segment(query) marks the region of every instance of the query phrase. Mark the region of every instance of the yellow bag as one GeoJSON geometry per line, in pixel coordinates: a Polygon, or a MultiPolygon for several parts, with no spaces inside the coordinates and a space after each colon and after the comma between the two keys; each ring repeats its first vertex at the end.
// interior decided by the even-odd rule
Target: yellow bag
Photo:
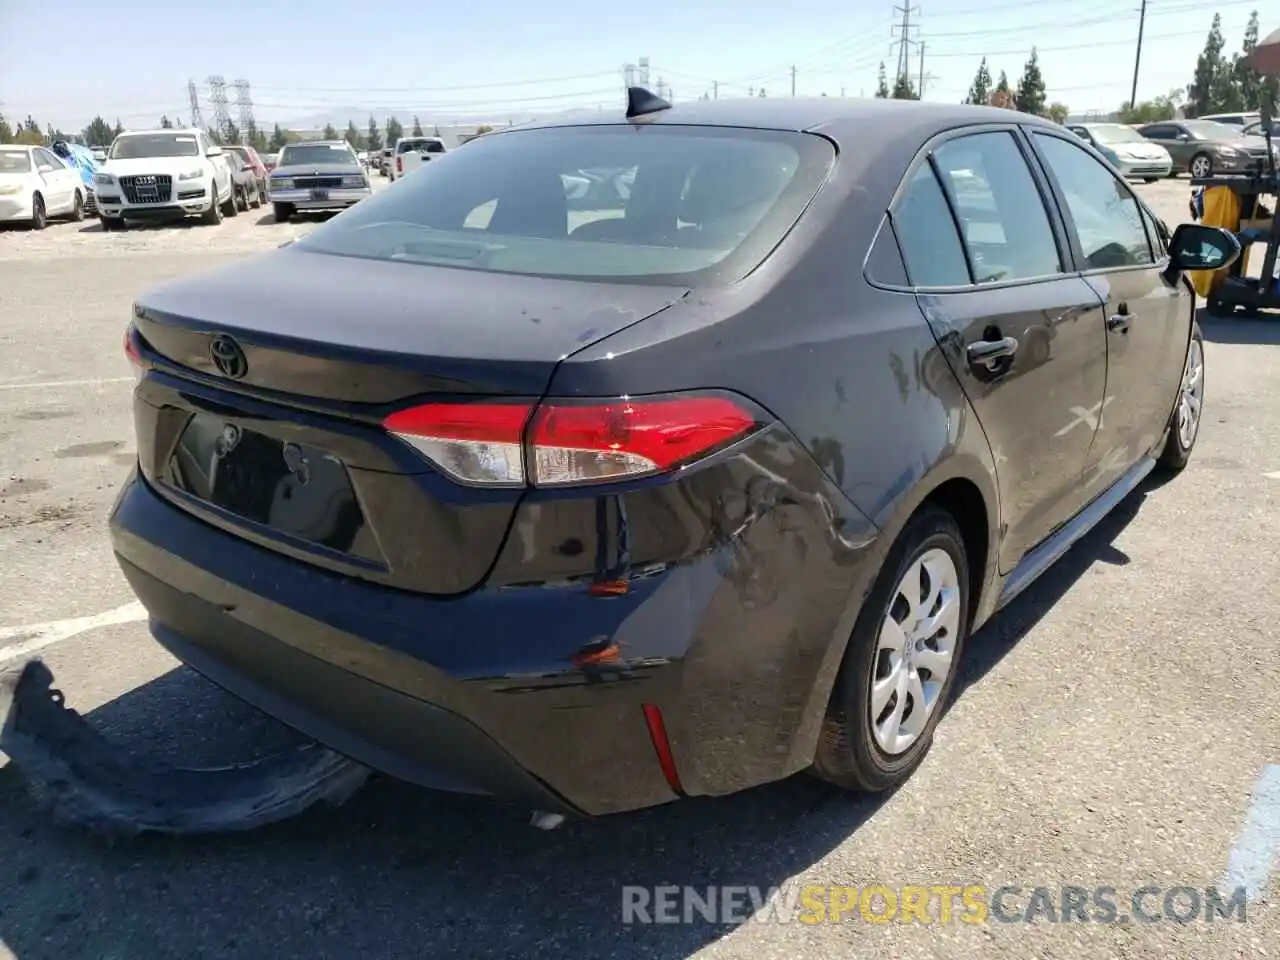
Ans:
{"type": "MultiPolygon", "coordinates": [[[[1238,195],[1229,187],[1221,186],[1205,188],[1203,206],[1204,211],[1201,221],[1204,225],[1220,227],[1237,234],[1240,228],[1241,203],[1238,195]]],[[[1231,268],[1224,268],[1216,271],[1191,271],[1189,276],[1197,294],[1203,298],[1208,298],[1213,290],[1228,275],[1231,268]]],[[[1241,274],[1248,270],[1248,245],[1241,255],[1241,274]]]]}

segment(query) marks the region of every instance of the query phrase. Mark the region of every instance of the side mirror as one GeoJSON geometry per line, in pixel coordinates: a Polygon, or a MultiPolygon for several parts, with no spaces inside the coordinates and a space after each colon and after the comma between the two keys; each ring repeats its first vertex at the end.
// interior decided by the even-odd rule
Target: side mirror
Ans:
{"type": "Polygon", "coordinates": [[[1173,266],[1178,270],[1191,271],[1209,270],[1214,271],[1228,267],[1238,259],[1242,251],[1241,243],[1235,235],[1226,229],[1199,224],[1183,223],[1176,228],[1169,243],[1169,255],[1173,266]]]}
{"type": "Polygon", "coordinates": [[[1179,142],[1188,142],[1191,138],[1189,134],[1185,133],[1179,133],[1176,138],[1179,142]]]}
{"type": "Polygon", "coordinates": [[[43,174],[48,173],[52,173],[56,169],[52,166],[47,164],[40,164],[37,168],[39,173],[43,174]]]}

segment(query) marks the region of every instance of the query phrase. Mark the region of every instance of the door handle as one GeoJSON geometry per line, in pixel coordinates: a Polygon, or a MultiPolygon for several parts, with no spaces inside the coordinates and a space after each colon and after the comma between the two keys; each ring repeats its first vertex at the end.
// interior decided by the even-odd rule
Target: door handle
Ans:
{"type": "Polygon", "coordinates": [[[1116,314],[1110,317],[1107,322],[1107,330],[1122,333],[1127,333],[1134,318],[1133,314],[1125,312],[1116,314]]]}
{"type": "Polygon", "coordinates": [[[977,341],[968,345],[966,351],[969,361],[976,364],[988,364],[994,361],[1013,356],[1016,352],[1019,344],[1015,338],[1007,336],[999,339],[977,341]]]}

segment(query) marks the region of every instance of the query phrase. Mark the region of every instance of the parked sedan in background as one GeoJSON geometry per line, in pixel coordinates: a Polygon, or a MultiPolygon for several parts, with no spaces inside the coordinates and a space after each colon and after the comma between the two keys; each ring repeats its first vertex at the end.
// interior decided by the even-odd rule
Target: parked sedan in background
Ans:
{"type": "Polygon", "coordinates": [[[1223,124],[1208,120],[1162,121],[1143,125],[1138,129],[1142,136],[1163,146],[1171,155],[1175,172],[1189,172],[1193,177],[1202,178],[1215,173],[1246,172],[1267,159],[1267,146],[1264,140],[1244,134],[1242,127],[1223,124]]]}
{"type": "Polygon", "coordinates": [[[79,170],[66,164],[50,150],[42,146],[0,145],[0,223],[25,223],[37,230],[45,228],[49,217],[66,216],[73,220],[82,220],[85,212],[85,190],[79,170]]]}
{"type": "Polygon", "coordinates": [[[244,159],[240,152],[228,148],[225,157],[230,168],[236,205],[239,210],[245,211],[251,207],[260,207],[265,201],[265,195],[259,192],[259,182],[254,170],[244,159]]]}
{"type": "Polygon", "coordinates": [[[644,122],[613,116],[491,133],[280,249],[147,292],[137,300],[125,344],[140,377],[133,397],[139,459],[110,516],[114,550],[160,644],[224,688],[358,761],[428,787],[508,796],[553,814],[600,814],[739,790],[808,769],[848,790],[886,791],[921,764],[960,671],[967,637],[1035,580],[1154,470],[1176,474],[1190,458],[1202,415],[1204,351],[1183,269],[1217,269],[1240,254],[1228,231],[1187,223],[1165,244],[1158,224],[1116,172],[1061,125],[1010,110],[912,101],[774,98],[667,105],[632,90],[644,122]],[[619,170],[634,171],[633,185],[571,210],[568,195],[619,170]]]}
{"type": "Polygon", "coordinates": [[[268,169],[262,158],[252,146],[244,145],[230,145],[225,148],[229,154],[237,154],[243,161],[245,166],[250,169],[256,182],[258,195],[263,203],[267,195],[267,181],[268,169]]]}
{"type": "Polygon", "coordinates": [[[1173,167],[1171,156],[1164,147],[1145,138],[1136,130],[1121,123],[1081,123],[1066,125],[1069,129],[1098,150],[1126,178],[1140,178],[1149,183],[1171,175],[1173,167]]]}
{"type": "Polygon", "coordinates": [[[341,140],[288,144],[281,152],[278,163],[269,179],[268,193],[277,221],[284,222],[300,210],[317,211],[344,209],[370,196],[372,192],[367,173],[348,142],[341,140]]]}
{"type": "MultiPolygon", "coordinates": [[[[1242,131],[1245,135],[1263,137],[1265,136],[1264,123],[1260,120],[1243,126],[1242,131]]],[[[1270,125],[1269,131],[1273,139],[1280,141],[1280,120],[1273,120],[1270,125]]]]}

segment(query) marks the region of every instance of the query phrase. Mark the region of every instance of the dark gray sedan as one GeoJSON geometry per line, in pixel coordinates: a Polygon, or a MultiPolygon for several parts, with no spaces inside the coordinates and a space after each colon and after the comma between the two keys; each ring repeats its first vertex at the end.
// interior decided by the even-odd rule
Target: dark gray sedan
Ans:
{"type": "MultiPolygon", "coordinates": [[[[1190,458],[1203,412],[1204,354],[1185,269],[1217,269],[1240,255],[1234,236],[1206,225],[1181,225],[1171,238],[1102,155],[1060,125],[1011,110],[910,101],[777,98],[668,104],[633,89],[629,109],[488,134],[280,249],[146,292],[137,302],[126,344],[140,379],[134,395],[139,461],[110,518],[115,552],[160,644],[231,692],[364,764],[433,788],[503,795],[555,816],[608,813],[746,788],[808,769],[848,789],[884,791],[902,782],[921,763],[960,671],[968,636],[1033,582],[1154,470],[1176,474],[1190,458]]],[[[303,144],[281,158],[289,177],[327,164],[294,158],[340,147],[303,144]]]]}
{"type": "Polygon", "coordinates": [[[1232,173],[1245,172],[1255,167],[1259,161],[1266,162],[1268,154],[1266,139],[1245,134],[1241,127],[1224,124],[1208,120],[1182,120],[1151,123],[1138,128],[1142,136],[1163,146],[1171,154],[1174,172],[1187,172],[1199,179],[1217,173],[1232,173]]]}
{"type": "Polygon", "coordinates": [[[278,222],[286,221],[298,211],[324,211],[345,209],[370,196],[372,191],[365,167],[347,141],[317,141],[291,144],[284,147],[268,182],[268,195],[278,222]]]}

